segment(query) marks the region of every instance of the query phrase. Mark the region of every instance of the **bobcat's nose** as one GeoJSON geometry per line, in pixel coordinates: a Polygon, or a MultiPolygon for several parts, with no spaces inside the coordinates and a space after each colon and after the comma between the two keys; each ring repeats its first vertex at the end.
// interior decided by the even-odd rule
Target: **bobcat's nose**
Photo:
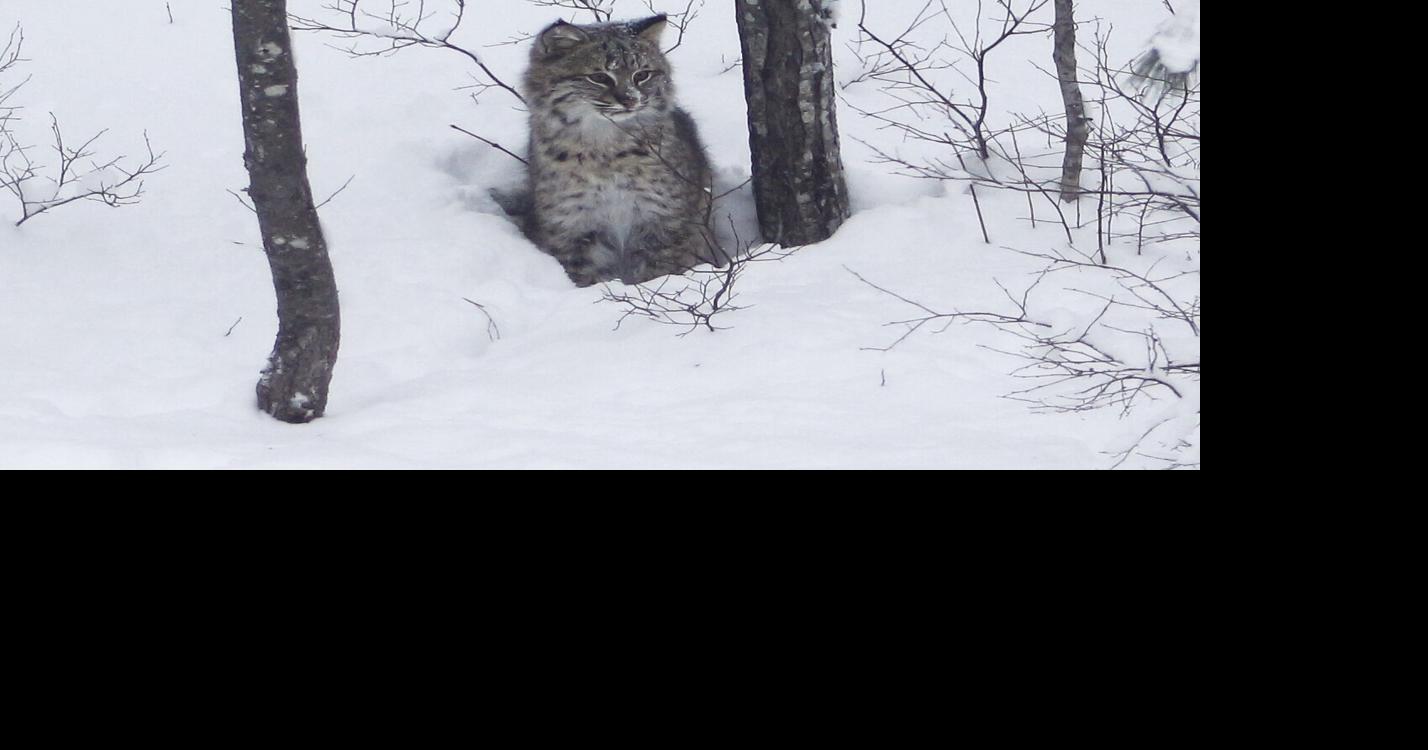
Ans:
{"type": "Polygon", "coordinates": [[[639,107],[641,103],[640,97],[627,93],[620,92],[615,95],[618,102],[628,111],[633,111],[639,107]]]}

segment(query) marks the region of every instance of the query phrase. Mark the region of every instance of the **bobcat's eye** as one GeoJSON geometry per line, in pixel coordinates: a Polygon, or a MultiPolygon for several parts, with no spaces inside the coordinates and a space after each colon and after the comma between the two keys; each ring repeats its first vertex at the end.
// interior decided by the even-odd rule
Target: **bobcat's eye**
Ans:
{"type": "Polygon", "coordinates": [[[613,78],[607,74],[600,73],[586,76],[586,80],[597,85],[612,88],[615,86],[615,82],[613,78]]]}
{"type": "Polygon", "coordinates": [[[644,70],[637,73],[633,76],[633,81],[638,85],[643,85],[652,79],[654,75],[653,71],[644,70]]]}

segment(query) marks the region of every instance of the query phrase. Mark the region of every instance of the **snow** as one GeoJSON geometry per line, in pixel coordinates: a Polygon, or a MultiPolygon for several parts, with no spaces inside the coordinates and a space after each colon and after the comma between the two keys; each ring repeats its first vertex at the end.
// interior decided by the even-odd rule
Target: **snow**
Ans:
{"type": "Polygon", "coordinates": [[[1187,73],[1195,69],[1199,64],[1201,51],[1201,29],[1200,6],[1198,2],[1186,4],[1172,17],[1161,24],[1152,38],[1150,46],[1158,53],[1160,63],[1171,73],[1187,73]]]}
{"type": "MultiPolygon", "coordinates": [[[[1004,310],[1007,300],[996,281],[1018,290],[1033,281],[1046,263],[1004,248],[1044,252],[1065,245],[1058,227],[1025,223],[1024,195],[980,195],[993,237],[986,245],[965,185],[897,177],[859,139],[911,157],[925,152],[845,110],[839,113],[855,214],[832,240],[750,269],[738,283],[740,309],[718,319],[727,330],[689,333],[631,318],[594,289],[573,288],[556,261],[535,249],[492,201],[488,190],[520,183],[520,163],[452,129],[452,122],[514,149],[525,140],[524,114],[510,95],[494,88],[469,99],[470,62],[446,50],[411,49],[389,56],[351,59],[319,35],[294,36],[309,173],[319,202],[353,179],[320,213],[342,296],[342,342],[326,416],[302,427],[279,423],[255,408],[254,387],[277,331],[272,283],[254,215],[230,194],[247,186],[230,20],[220,4],[174,1],[172,25],[161,2],[92,3],[81,0],[5,0],[0,27],[24,23],[28,82],[11,103],[25,106],[18,134],[44,145],[51,110],[74,138],[108,128],[100,153],[141,155],[145,131],[170,166],[147,181],[141,203],[115,210],[94,202],[62,206],[17,228],[18,205],[0,195],[0,468],[1106,468],[1151,425],[1182,419],[1198,445],[1199,390],[1128,419],[1115,410],[1043,414],[1006,395],[1022,388],[1005,334],[973,322],[923,329],[885,353],[915,311],[848,272],[939,310],[1004,310]]],[[[749,158],[733,10],[727,2],[709,2],[672,58],[683,103],[700,125],[724,190],[747,179],[749,158]]],[[[499,43],[543,29],[557,12],[513,0],[490,0],[500,11],[467,19],[453,37],[514,84],[523,69],[527,47],[499,43]]],[[[998,90],[1007,112],[1059,107],[1055,84],[1038,71],[1046,39],[1032,36],[1009,42],[998,90]]],[[[1149,0],[1086,0],[1077,7],[1114,19],[1130,60],[1164,15],[1144,13],[1149,0]]],[[[1103,303],[1048,283],[1056,324],[1072,327],[1103,303]]],[[[744,237],[753,224],[749,190],[722,202],[744,237]]],[[[879,0],[889,29],[924,0],[879,0]]],[[[1167,272],[1186,260],[1168,251],[1161,256],[1117,260],[1167,272]]],[[[325,0],[289,0],[291,12],[319,17],[325,0]]],[[[857,60],[840,51],[839,79],[855,75],[857,60]]],[[[1056,276],[1065,288],[1095,284],[1070,272],[1056,276]]],[[[845,95],[871,104],[874,91],[853,87],[845,95]]],[[[655,2],[656,11],[678,12],[685,2],[655,2]]],[[[643,3],[627,0],[630,15],[648,15],[643,3]]],[[[836,34],[852,36],[856,24],[846,17],[836,34]]]]}

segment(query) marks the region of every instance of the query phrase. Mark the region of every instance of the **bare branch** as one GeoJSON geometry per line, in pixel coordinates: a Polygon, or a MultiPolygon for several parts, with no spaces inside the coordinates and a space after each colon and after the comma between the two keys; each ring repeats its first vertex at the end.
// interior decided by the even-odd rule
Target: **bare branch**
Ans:
{"type": "Polygon", "coordinates": [[[163,153],[156,153],[146,132],[144,138],[147,155],[136,163],[131,163],[124,155],[101,162],[95,159],[94,145],[108,131],[101,131],[75,148],[67,145],[57,118],[50,114],[56,161],[51,168],[32,160],[30,147],[22,145],[10,129],[0,127],[0,187],[14,196],[21,207],[21,217],[15,224],[19,227],[29,220],[58,208],[82,201],[99,202],[112,207],[136,204],[144,193],[144,178],[164,169],[163,153]]]}
{"type": "Polygon", "coordinates": [[[527,159],[518,155],[507,149],[498,143],[487,139],[452,123],[450,127],[471,137],[499,151],[508,155],[524,164],[528,165],[529,163],[527,159]]]}
{"type": "Polygon", "coordinates": [[[480,69],[488,80],[480,86],[502,89],[524,104],[523,96],[487,66],[478,54],[450,41],[465,19],[466,0],[451,0],[453,7],[442,17],[447,23],[434,28],[428,23],[439,14],[435,11],[427,12],[425,0],[419,0],[413,9],[411,3],[389,0],[385,11],[367,11],[360,0],[337,0],[324,8],[341,20],[329,21],[289,14],[291,30],[331,34],[342,39],[353,40],[350,46],[337,48],[354,57],[387,56],[412,47],[450,50],[465,57],[480,69]],[[375,46],[363,47],[362,42],[373,42],[375,46]]]}

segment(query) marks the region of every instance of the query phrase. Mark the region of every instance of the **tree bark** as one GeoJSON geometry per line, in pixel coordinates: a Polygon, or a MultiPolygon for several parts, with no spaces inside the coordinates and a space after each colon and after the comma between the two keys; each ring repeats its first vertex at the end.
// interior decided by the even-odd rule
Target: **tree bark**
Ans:
{"type": "Polygon", "coordinates": [[[742,50],[752,158],[753,182],[763,240],[788,246],[811,244],[829,238],[850,214],[837,125],[831,34],[822,0],[735,0],[742,50]]]}
{"type": "Polygon", "coordinates": [[[1076,39],[1073,0],[1055,0],[1054,41],[1054,59],[1066,113],[1066,140],[1061,183],[1061,201],[1066,202],[1076,202],[1081,194],[1080,184],[1085,146],[1089,136],[1089,123],[1086,117],[1084,100],[1078,82],[1078,69],[1076,61],[1076,39]]]}
{"type": "Polygon", "coordinates": [[[290,41],[285,0],[232,0],[232,16],[245,138],[245,161],[250,177],[249,194],[256,210],[276,292],[279,328],[274,347],[256,388],[259,407],[281,421],[303,424],[324,415],[340,337],[340,318],[336,283],[308,181],[299,112],[296,69],[290,41]]]}

